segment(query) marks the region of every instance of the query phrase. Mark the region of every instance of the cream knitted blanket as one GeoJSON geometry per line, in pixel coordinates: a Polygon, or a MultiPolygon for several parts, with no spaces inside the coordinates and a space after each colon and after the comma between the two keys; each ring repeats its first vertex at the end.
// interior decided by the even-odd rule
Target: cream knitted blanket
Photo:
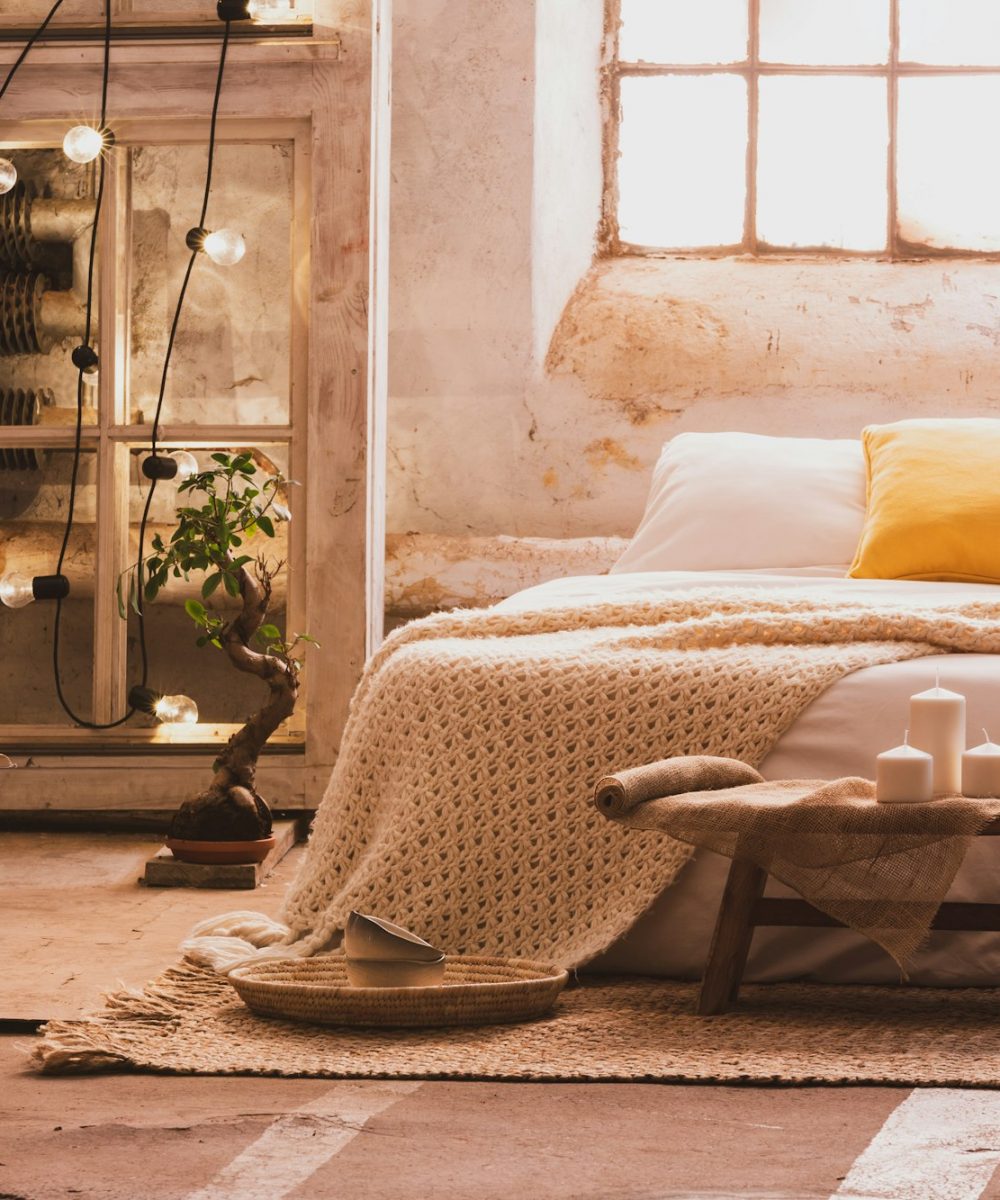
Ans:
{"type": "Polygon", "coordinates": [[[945,651],[1000,653],[1000,603],[899,610],[887,602],[845,602],[844,591],[798,594],[725,587],[677,593],[660,601],[606,602],[534,612],[463,611],[432,616],[393,633],[367,666],[353,702],[340,756],[315,822],[304,863],[285,903],[286,927],[245,912],[202,924],[184,948],[196,959],[223,968],[254,953],[310,954],[335,946],[351,909],[372,912],[408,927],[448,952],[520,955],[570,966],[584,963],[621,935],[675,876],[692,850],[655,833],[628,831],[603,819],[590,802],[596,780],[617,769],[678,755],[719,755],[758,765],[800,712],[831,683],[855,669],[945,651]]]}

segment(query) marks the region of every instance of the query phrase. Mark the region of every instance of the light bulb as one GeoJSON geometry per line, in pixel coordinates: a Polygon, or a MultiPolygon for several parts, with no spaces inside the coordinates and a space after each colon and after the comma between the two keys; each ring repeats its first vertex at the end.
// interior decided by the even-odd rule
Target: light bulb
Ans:
{"type": "Polygon", "coordinates": [[[0,601],[7,607],[16,609],[24,607],[35,600],[33,578],[18,572],[11,572],[0,578],[0,601]]]}
{"type": "Polygon", "coordinates": [[[251,18],[258,23],[278,23],[296,20],[296,12],[291,0],[251,0],[249,11],[251,18]]]}
{"type": "Polygon", "coordinates": [[[154,714],[161,723],[197,723],[199,716],[197,705],[191,698],[184,695],[164,695],[155,701],[153,708],[154,714]]]}
{"type": "Polygon", "coordinates": [[[65,136],[63,143],[63,149],[66,156],[76,163],[85,164],[94,161],[100,154],[105,144],[105,136],[101,131],[90,126],[78,125],[70,129],[65,136]]]}
{"type": "Polygon", "coordinates": [[[246,244],[244,238],[235,230],[225,228],[205,234],[201,247],[204,251],[216,264],[224,266],[234,265],[242,259],[246,250],[246,244]]]}
{"type": "Polygon", "coordinates": [[[0,194],[5,194],[13,189],[17,181],[18,176],[15,164],[10,160],[6,158],[0,158],[0,194]]]}
{"type": "Polygon", "coordinates": [[[200,468],[197,458],[188,451],[178,450],[170,453],[169,457],[177,463],[177,471],[174,478],[177,483],[183,482],[191,478],[198,473],[200,468]]]}

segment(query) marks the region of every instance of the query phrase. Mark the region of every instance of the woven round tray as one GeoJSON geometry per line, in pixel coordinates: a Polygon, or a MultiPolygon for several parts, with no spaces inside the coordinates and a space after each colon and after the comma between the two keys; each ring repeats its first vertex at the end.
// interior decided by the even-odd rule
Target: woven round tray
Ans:
{"type": "Polygon", "coordinates": [[[395,988],[357,988],[349,986],[343,955],[300,959],[266,959],[234,969],[227,977],[248,1007],[257,1015],[334,1025],[397,1027],[424,1027],[518,1022],[540,1016],[550,1009],[568,979],[566,970],[520,959],[465,956],[446,959],[444,983],[440,986],[395,988]]]}

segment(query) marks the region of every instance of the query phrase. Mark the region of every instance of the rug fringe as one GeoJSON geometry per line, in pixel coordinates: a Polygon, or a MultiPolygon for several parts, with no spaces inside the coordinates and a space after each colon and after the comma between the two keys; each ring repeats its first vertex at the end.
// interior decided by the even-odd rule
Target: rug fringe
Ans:
{"type": "Polygon", "coordinates": [[[105,1009],[77,1020],[47,1022],[39,1031],[40,1040],[30,1053],[29,1064],[42,1074],[82,1074],[125,1068],[134,1065],[126,1028],[134,1031],[154,1027],[162,1028],[231,991],[225,979],[209,969],[188,963],[180,963],[141,989],[127,988],[104,995],[105,1009]]]}

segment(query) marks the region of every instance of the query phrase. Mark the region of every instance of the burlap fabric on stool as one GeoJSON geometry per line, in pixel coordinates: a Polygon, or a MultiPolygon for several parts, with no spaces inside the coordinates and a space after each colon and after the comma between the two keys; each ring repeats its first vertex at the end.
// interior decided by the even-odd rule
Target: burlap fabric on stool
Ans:
{"type": "Polygon", "coordinates": [[[595,806],[614,822],[636,829],[657,829],[681,841],[732,857],[738,853],[798,892],[806,901],[881,945],[902,967],[922,943],[973,837],[1000,814],[1000,801],[950,796],[919,804],[879,804],[872,781],[859,778],[765,782],[753,768],[736,760],[707,756],[679,757],[603,777],[595,792],[595,806]]]}

